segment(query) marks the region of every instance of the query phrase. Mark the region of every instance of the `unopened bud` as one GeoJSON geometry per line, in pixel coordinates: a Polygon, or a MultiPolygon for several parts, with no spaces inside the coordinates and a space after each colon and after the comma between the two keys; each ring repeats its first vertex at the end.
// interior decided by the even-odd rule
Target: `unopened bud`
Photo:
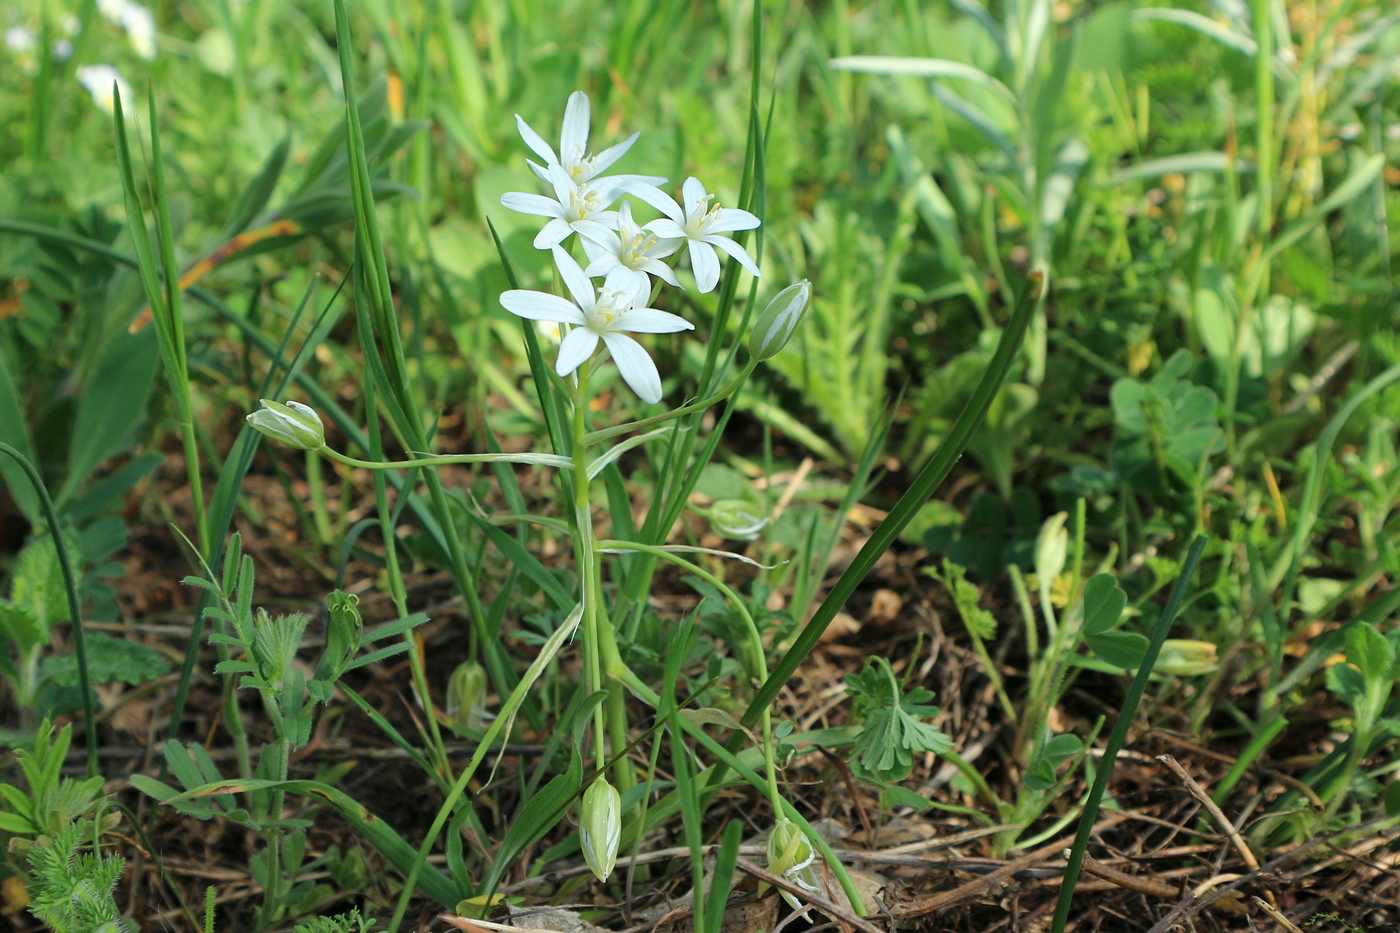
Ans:
{"type": "Polygon", "coordinates": [[[318,675],[333,681],[343,674],[359,649],[363,638],[363,620],[358,608],[358,596],[337,590],[327,596],[328,619],[322,665],[318,667],[318,675]]]}
{"type": "Polygon", "coordinates": [[[804,315],[810,301],[811,285],[808,280],[803,280],[782,290],[769,303],[753,326],[748,346],[750,357],[756,361],[764,361],[776,355],[787,343],[804,315]]]}
{"type": "Polygon", "coordinates": [[[488,680],[486,671],[479,663],[467,661],[460,664],[453,672],[449,681],[446,697],[446,712],[452,728],[461,731],[483,731],[491,717],[486,711],[485,702],[488,691],[488,680]]]}
{"type": "Polygon", "coordinates": [[[1047,519],[1042,526],[1038,535],[1034,550],[1034,564],[1037,577],[1049,583],[1063,571],[1067,559],[1068,547],[1068,530],[1064,527],[1068,516],[1067,512],[1060,512],[1047,519]]]}
{"type": "Polygon", "coordinates": [[[768,522],[768,518],[760,514],[756,508],[745,500],[717,500],[708,511],[707,515],[712,529],[721,536],[735,540],[754,540],[768,522]]]}
{"type": "Polygon", "coordinates": [[[262,398],[263,408],[246,416],[248,423],[261,433],[282,443],[302,450],[313,451],[325,446],[324,426],[318,415],[309,406],[293,401],[284,404],[262,398]]]}
{"type": "MultiPolygon", "coordinates": [[[[767,848],[767,867],[769,871],[812,893],[819,893],[815,868],[816,853],[810,841],[796,824],[789,819],[783,818],[777,822],[769,836],[767,848]]],[[[782,891],[782,896],[795,908],[801,907],[796,897],[787,891],[782,891]]],[[[760,895],[766,887],[760,884],[760,895]]]]}
{"type": "Polygon", "coordinates": [[[580,807],[580,831],[581,847],[586,863],[598,879],[605,882],[614,868],[621,837],[621,798],[619,793],[606,779],[599,777],[585,790],[580,807]]]}
{"type": "Polygon", "coordinates": [[[1216,646],[1212,643],[1206,641],[1168,638],[1164,640],[1157,660],[1153,668],[1153,672],[1177,676],[1193,676],[1212,672],[1216,669],[1218,662],[1216,646]]]}

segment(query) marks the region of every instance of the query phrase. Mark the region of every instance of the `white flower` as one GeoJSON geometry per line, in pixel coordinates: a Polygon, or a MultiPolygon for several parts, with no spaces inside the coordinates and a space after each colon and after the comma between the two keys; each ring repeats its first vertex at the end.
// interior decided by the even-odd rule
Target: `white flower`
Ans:
{"type": "Polygon", "coordinates": [[[121,25],[122,14],[127,4],[127,0],[96,0],[96,4],[101,15],[110,22],[114,24],[121,25]]]}
{"type": "Polygon", "coordinates": [[[617,212],[607,210],[622,193],[628,181],[620,177],[593,180],[582,186],[574,185],[563,166],[556,164],[547,169],[548,179],[555,191],[555,198],[521,192],[509,192],[501,196],[501,205],[517,212],[551,218],[536,236],[532,244],[538,249],[549,249],[560,243],[572,233],[577,232],[594,238],[605,237],[618,223],[617,212]]]}
{"type": "Polygon", "coordinates": [[[552,252],[561,277],[575,301],[542,292],[526,290],[508,290],[500,296],[501,305],[516,315],[535,321],[552,321],[573,326],[561,343],[556,369],[560,376],[567,376],[592,356],[601,340],[614,359],[623,378],[644,402],[654,403],[660,400],[662,392],[659,374],[654,363],[643,348],[625,333],[667,333],[693,329],[693,325],[676,315],[644,306],[648,295],[645,287],[639,291],[629,270],[619,269],[610,274],[601,288],[596,289],[577,262],[559,246],[553,246],[552,252]]]}
{"type": "Polygon", "coordinates": [[[682,241],[678,239],[663,239],[656,234],[637,225],[632,218],[630,203],[624,201],[618,210],[618,230],[595,239],[587,235],[580,240],[590,261],[584,272],[589,277],[610,275],[616,268],[631,272],[639,287],[649,287],[648,274],[654,275],[673,286],[680,287],[673,270],[662,259],[675,253],[682,241]]]}
{"type": "Polygon", "coordinates": [[[98,107],[110,115],[115,111],[115,102],[113,90],[114,84],[119,88],[123,100],[128,101],[134,100],[133,92],[129,84],[124,80],[113,66],[108,64],[99,64],[79,67],[76,72],[77,79],[90,94],[98,107]]]}
{"type": "Polygon", "coordinates": [[[528,147],[547,163],[545,167],[529,161],[532,169],[541,179],[549,183],[548,169],[559,164],[575,185],[582,186],[614,163],[631,148],[639,137],[639,132],[595,156],[589,156],[587,151],[590,117],[590,104],[588,96],[583,91],[574,91],[567,102],[560,138],[560,147],[557,155],[551,146],[517,114],[516,118],[520,134],[528,147]]]}
{"type": "Polygon", "coordinates": [[[150,9],[138,3],[127,2],[123,5],[119,13],[119,23],[126,32],[133,48],[140,57],[148,61],[156,58],[156,32],[154,16],[150,9]]]}
{"type": "Polygon", "coordinates": [[[750,212],[739,209],[709,208],[709,202],[714,196],[706,192],[702,183],[693,176],[684,181],[682,191],[684,208],[659,190],[636,189],[630,192],[651,204],[668,216],[649,222],[645,227],[664,238],[685,238],[698,289],[703,293],[713,290],[719,280],[719,265],[715,249],[721,250],[737,260],[756,278],[762,273],[744,248],[728,237],[719,234],[754,228],[760,225],[760,219],[750,212]]]}
{"type": "Polygon", "coordinates": [[[14,26],[7,29],[4,34],[4,43],[9,50],[16,53],[31,53],[37,48],[37,36],[32,30],[22,26],[14,26]]]}

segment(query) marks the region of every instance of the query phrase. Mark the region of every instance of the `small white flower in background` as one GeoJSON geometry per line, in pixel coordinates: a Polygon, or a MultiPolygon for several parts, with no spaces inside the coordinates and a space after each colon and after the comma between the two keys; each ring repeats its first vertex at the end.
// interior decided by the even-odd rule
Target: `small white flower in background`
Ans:
{"type": "Polygon", "coordinates": [[[532,161],[528,164],[543,181],[550,182],[549,168],[558,165],[565,169],[566,174],[575,185],[582,186],[621,158],[640,137],[638,133],[592,157],[587,152],[590,118],[590,100],[583,91],[574,91],[567,101],[560,139],[560,147],[557,155],[551,146],[517,114],[516,118],[520,134],[529,148],[546,162],[544,168],[532,161]]]}
{"type": "Polygon", "coordinates": [[[639,286],[649,286],[648,274],[654,275],[673,286],[679,287],[679,282],[671,268],[661,260],[675,253],[682,241],[678,239],[664,239],[636,224],[633,219],[630,204],[624,201],[619,208],[617,229],[597,238],[585,235],[581,241],[590,263],[584,270],[587,276],[605,276],[617,269],[624,269],[634,274],[639,286]]]}
{"type": "Polygon", "coordinates": [[[96,4],[101,15],[110,22],[114,24],[120,25],[121,21],[122,13],[127,4],[127,0],[96,0],[96,4]]]}
{"type": "Polygon", "coordinates": [[[74,46],[71,40],[67,38],[61,38],[54,42],[53,51],[53,59],[58,62],[66,62],[72,57],[74,50],[74,46]]]}
{"type": "Polygon", "coordinates": [[[37,48],[38,40],[36,34],[31,30],[22,26],[16,26],[5,29],[4,40],[6,46],[11,52],[20,53],[31,53],[37,48]]]}
{"type": "Polygon", "coordinates": [[[325,446],[324,425],[314,410],[301,402],[291,401],[284,404],[262,398],[263,408],[246,416],[247,422],[259,432],[289,446],[308,451],[318,450],[325,446]]]}
{"type": "Polygon", "coordinates": [[[662,393],[659,372],[644,348],[625,333],[669,333],[693,329],[693,325],[676,315],[644,306],[649,294],[646,288],[637,289],[630,270],[618,269],[608,276],[601,288],[596,288],[575,260],[559,246],[553,246],[552,253],[561,277],[575,301],[543,292],[517,289],[504,292],[500,297],[501,305],[516,315],[535,321],[550,321],[573,326],[561,343],[556,368],[559,376],[568,376],[592,356],[601,340],[611,354],[623,379],[644,402],[654,403],[660,400],[662,393]]]}
{"type": "Polygon", "coordinates": [[[759,268],[742,246],[722,234],[759,227],[761,221],[757,216],[742,209],[710,207],[709,203],[713,197],[699,180],[692,176],[685,181],[682,188],[684,208],[659,189],[639,189],[629,192],[651,204],[667,216],[650,222],[645,227],[664,238],[684,238],[687,242],[691,264],[698,288],[703,294],[713,290],[719,279],[719,264],[715,250],[719,249],[739,261],[755,278],[761,275],[759,268]]]}
{"type": "Polygon", "coordinates": [[[119,23],[126,32],[133,48],[140,57],[148,61],[156,58],[156,31],[154,15],[150,9],[138,3],[127,2],[122,8],[119,15],[119,23]]]}
{"type": "Polygon", "coordinates": [[[123,100],[127,102],[134,100],[134,95],[130,86],[111,64],[99,64],[79,67],[76,72],[77,79],[90,94],[98,107],[108,114],[113,114],[115,110],[115,100],[113,92],[114,83],[119,89],[123,100]]]}

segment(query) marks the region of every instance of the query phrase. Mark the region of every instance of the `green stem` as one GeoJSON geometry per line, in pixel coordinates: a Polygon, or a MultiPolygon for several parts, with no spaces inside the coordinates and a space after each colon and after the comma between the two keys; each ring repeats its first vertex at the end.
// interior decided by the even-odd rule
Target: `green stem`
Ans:
{"type": "Polygon", "coordinates": [[[50,533],[53,538],[68,602],[84,706],[85,726],[84,735],[87,775],[93,777],[98,775],[97,746],[95,739],[96,711],[86,652],[85,633],[75,577],[52,500],[37,470],[27,457],[11,445],[0,442],[0,453],[5,453],[17,462],[30,481],[40,501],[50,533]]]}
{"type": "MultiPolygon", "coordinates": [[[[747,654],[751,656],[750,675],[761,684],[767,677],[766,658],[760,631],[747,606],[737,593],[717,576],[700,566],[664,548],[628,541],[605,539],[597,542],[596,547],[605,550],[634,550],[668,561],[696,575],[718,589],[736,609],[746,626],[750,644],[747,654]]],[[[775,812],[782,812],[781,796],[776,775],[776,766],[771,727],[771,712],[766,707],[763,712],[761,727],[768,790],[775,812]]],[[[620,677],[620,673],[610,667],[609,676],[620,677]]]]}
{"type": "Polygon", "coordinates": [[[735,379],[711,396],[664,413],[615,426],[586,434],[582,439],[583,444],[590,445],[606,439],[661,424],[667,421],[703,410],[726,399],[741,388],[749,376],[757,368],[757,362],[751,360],[735,379]]]}
{"type": "MultiPolygon", "coordinates": [[[[572,454],[575,557],[579,571],[584,611],[582,623],[584,635],[585,671],[589,693],[608,690],[603,674],[600,630],[603,624],[601,576],[592,520],[586,448],[583,440],[587,432],[586,404],[587,380],[580,367],[576,390],[571,393],[573,412],[572,454]]],[[[593,708],[594,752],[598,770],[604,770],[607,760],[605,736],[609,734],[607,711],[601,703],[593,708]]]]}
{"type": "Polygon", "coordinates": [[[485,463],[506,462],[571,469],[575,466],[574,459],[551,454],[473,454],[429,456],[399,461],[380,461],[359,459],[341,453],[329,447],[322,447],[317,451],[347,466],[372,470],[394,470],[467,463],[485,463]]]}

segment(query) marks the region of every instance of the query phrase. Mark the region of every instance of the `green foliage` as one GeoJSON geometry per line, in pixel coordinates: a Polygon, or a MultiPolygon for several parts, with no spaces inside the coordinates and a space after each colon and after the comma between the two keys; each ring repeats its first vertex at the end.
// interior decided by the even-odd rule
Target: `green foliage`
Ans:
{"type": "Polygon", "coordinates": [[[325,917],[317,917],[296,924],[293,928],[293,933],[372,933],[376,924],[373,918],[364,918],[357,908],[346,913],[325,917]]]}
{"type": "Polygon", "coordinates": [[[852,716],[860,721],[860,729],[852,748],[852,754],[864,770],[885,781],[897,781],[909,776],[915,753],[932,752],[939,755],[952,751],[953,745],[951,739],[924,720],[938,716],[938,708],[927,704],[933,697],[932,692],[920,686],[904,691],[886,658],[876,656],[868,659],[860,672],[845,677],[846,691],[853,699],[852,716]]]}
{"type": "Polygon", "coordinates": [[[1116,431],[1110,459],[1120,481],[1151,492],[1173,480],[1190,488],[1199,485],[1211,455],[1223,449],[1223,435],[1218,416],[1219,399],[1210,388],[1193,383],[1189,377],[1192,361],[1188,350],[1179,350],[1166,362],[1159,373],[1147,382],[1127,377],[1114,382],[1111,395],[1116,431]]]}
{"type": "Polygon", "coordinates": [[[91,824],[75,824],[66,827],[51,838],[29,847],[29,859],[32,875],[30,912],[58,933],[127,933],[134,929],[123,917],[114,899],[114,891],[125,866],[124,859],[85,850],[84,835],[94,832],[91,824]]]}
{"type": "Polygon", "coordinates": [[[6,803],[5,811],[0,811],[0,830],[25,837],[52,838],[82,821],[91,825],[94,818],[100,831],[105,831],[115,824],[116,814],[102,813],[107,801],[101,776],[78,779],[59,775],[72,738],[72,724],[66,725],[55,733],[47,717],[39,726],[32,748],[16,749],[16,757],[28,785],[25,790],[10,784],[0,784],[0,795],[6,803]]]}

